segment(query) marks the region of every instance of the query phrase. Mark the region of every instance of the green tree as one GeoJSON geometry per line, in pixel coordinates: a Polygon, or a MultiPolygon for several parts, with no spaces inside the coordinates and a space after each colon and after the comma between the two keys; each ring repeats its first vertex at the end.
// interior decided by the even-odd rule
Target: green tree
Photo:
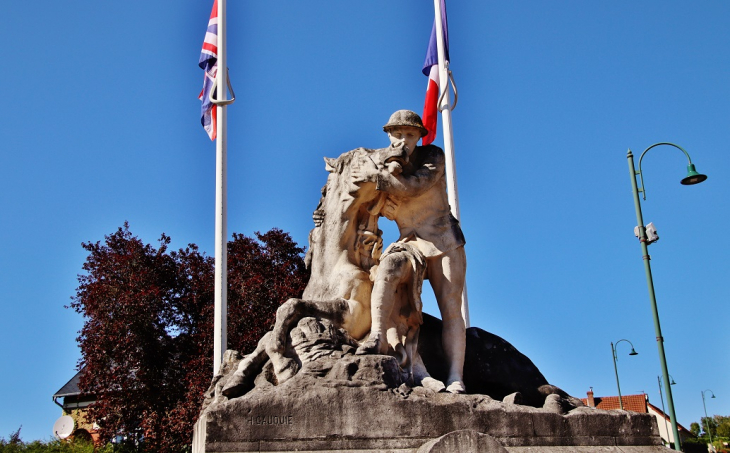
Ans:
{"type": "Polygon", "coordinates": [[[703,431],[702,436],[707,438],[708,434],[709,429],[709,433],[713,438],[717,436],[716,430],[717,428],[717,423],[713,417],[702,417],[700,424],[703,431]]]}
{"type": "Polygon", "coordinates": [[[718,437],[726,438],[730,438],[730,416],[725,416],[715,415],[714,418],[717,426],[716,433],[718,437]]]}
{"type": "Polygon", "coordinates": [[[701,431],[701,429],[698,423],[696,422],[692,422],[690,425],[690,430],[695,436],[699,436],[701,431]]]}
{"type": "Polygon", "coordinates": [[[0,436],[0,453],[129,453],[131,450],[122,445],[109,444],[102,447],[96,446],[89,441],[83,440],[64,440],[52,439],[48,441],[43,441],[37,440],[26,443],[20,437],[21,426],[17,431],[11,433],[8,440],[0,436]]]}
{"type": "Polygon", "coordinates": [[[694,422],[690,424],[690,430],[699,437],[696,439],[687,439],[686,443],[696,445],[700,445],[704,447],[709,443],[710,438],[709,434],[712,434],[713,445],[718,452],[726,453],[730,453],[730,449],[725,446],[725,442],[730,442],[730,416],[715,415],[711,417],[702,417],[700,423],[694,422]]]}

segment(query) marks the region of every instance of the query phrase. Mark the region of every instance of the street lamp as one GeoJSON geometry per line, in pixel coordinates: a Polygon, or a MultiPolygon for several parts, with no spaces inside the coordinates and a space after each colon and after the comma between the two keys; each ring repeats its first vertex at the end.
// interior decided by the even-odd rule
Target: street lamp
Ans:
{"type": "Polygon", "coordinates": [[[639,354],[635,350],[632,343],[628,340],[622,339],[615,343],[611,342],[612,354],[617,384],[619,400],[620,404],[620,409],[623,410],[623,405],[621,393],[620,389],[619,378],[617,370],[617,355],[616,350],[617,346],[620,342],[625,341],[631,344],[631,352],[628,354],[631,356],[639,354]]]}
{"type": "MultiPolygon", "coordinates": [[[[666,410],[665,410],[663,394],[662,387],[661,376],[657,376],[658,383],[660,394],[660,398],[662,406],[663,417],[665,426],[665,431],[667,434],[667,440],[669,443],[669,430],[667,425],[666,414],[666,410]]],[[[670,375],[670,379],[671,379],[670,385],[676,385],[676,383],[670,375]]]]}
{"type": "Polygon", "coordinates": [[[660,142],[650,146],[640,155],[638,171],[634,167],[633,154],[629,148],[627,155],[638,226],[638,234],[640,242],[648,287],[661,366],[665,389],[667,394],[667,401],[675,442],[675,450],[681,451],[680,441],[669,378],[658,312],[654,290],[650,264],[650,257],[648,253],[648,242],[646,230],[643,221],[639,196],[639,192],[643,193],[643,198],[646,199],[641,163],[644,156],[650,149],[662,145],[672,146],[682,151],[688,159],[688,175],[680,181],[684,185],[692,185],[702,182],[708,178],[704,175],[697,173],[695,167],[692,163],[688,153],[681,147],[672,143],[660,142]],[[641,175],[641,189],[637,187],[636,175],[641,175]]]}
{"type": "Polygon", "coordinates": [[[701,392],[703,401],[703,405],[705,416],[706,423],[707,427],[707,431],[709,436],[710,441],[710,445],[712,445],[712,438],[710,430],[709,420],[707,414],[705,400],[705,392],[709,391],[712,395],[711,398],[715,398],[715,396],[711,389],[707,389],[701,392]]]}

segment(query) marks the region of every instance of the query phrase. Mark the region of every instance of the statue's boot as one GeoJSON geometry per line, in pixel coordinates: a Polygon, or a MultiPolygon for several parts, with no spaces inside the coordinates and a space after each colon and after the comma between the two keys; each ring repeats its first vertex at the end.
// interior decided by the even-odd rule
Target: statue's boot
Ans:
{"type": "Polygon", "coordinates": [[[420,384],[424,387],[437,393],[446,391],[446,386],[440,381],[429,376],[421,379],[420,384]]]}
{"type": "Polygon", "coordinates": [[[356,351],[356,355],[377,354],[387,354],[387,348],[385,344],[381,339],[376,336],[372,336],[361,344],[356,351]]]}
{"type": "Polygon", "coordinates": [[[452,382],[446,387],[446,391],[450,393],[457,394],[462,394],[466,393],[466,390],[463,382],[459,380],[456,380],[452,382]]]}

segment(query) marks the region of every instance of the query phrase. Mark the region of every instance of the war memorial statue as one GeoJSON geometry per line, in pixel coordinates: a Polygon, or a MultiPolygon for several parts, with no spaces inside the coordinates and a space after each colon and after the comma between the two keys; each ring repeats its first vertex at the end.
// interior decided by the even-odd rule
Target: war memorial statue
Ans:
{"type": "Polygon", "coordinates": [[[465,241],[457,219],[452,216],[447,200],[443,151],[435,146],[416,146],[426,131],[418,114],[399,109],[383,127],[391,145],[377,149],[359,148],[325,160],[328,177],[315,213],[306,260],[312,275],[301,299],[289,299],[277,310],[275,327],[262,338],[254,351],[242,357],[237,351],[226,351],[219,374],[214,378],[195,427],[193,453],[213,452],[294,451],[420,452],[658,452],[663,450],[653,416],[584,407],[581,401],[549,383],[531,361],[503,339],[477,328],[465,328],[460,308],[466,268],[465,241]],[[442,317],[441,321],[422,312],[421,294],[423,279],[430,280],[442,317]],[[397,222],[400,238],[384,249],[378,222],[381,217],[397,222]]]}

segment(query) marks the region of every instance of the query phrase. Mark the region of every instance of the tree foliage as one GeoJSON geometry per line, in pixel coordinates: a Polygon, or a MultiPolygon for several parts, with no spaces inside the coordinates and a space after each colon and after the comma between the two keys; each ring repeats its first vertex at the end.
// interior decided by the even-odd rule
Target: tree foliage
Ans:
{"type": "Polygon", "coordinates": [[[717,437],[730,438],[730,416],[725,416],[715,415],[714,418],[716,426],[716,433],[717,437]]]}
{"type": "Polygon", "coordinates": [[[692,422],[690,425],[690,432],[692,432],[695,436],[699,436],[701,431],[699,424],[696,422],[692,422]]]}
{"type": "Polygon", "coordinates": [[[707,436],[709,430],[709,434],[713,437],[717,437],[717,421],[715,417],[701,417],[700,425],[702,429],[702,435],[707,436]]]}
{"type": "MultiPolygon", "coordinates": [[[[120,434],[149,451],[178,452],[188,448],[204,392],[212,379],[214,274],[213,259],[202,254],[194,244],[177,251],[169,251],[170,238],[163,234],[157,247],[144,243],[130,232],[126,223],[102,242],[81,244],[88,253],[71,307],[86,318],[78,339],[82,355],[79,366],[85,369],[80,382],[81,391],[96,397],[96,403],[90,407],[89,418],[98,424],[102,438],[108,440],[120,434]]],[[[228,347],[245,353],[253,349],[259,339],[273,323],[277,307],[287,299],[301,295],[307,279],[302,257],[303,251],[287,234],[276,228],[264,234],[256,233],[256,240],[236,233],[228,246],[228,347]]]]}
{"type": "Polygon", "coordinates": [[[730,452],[730,448],[725,444],[730,444],[730,416],[715,415],[711,417],[701,417],[700,423],[694,422],[690,425],[692,432],[698,435],[698,439],[688,439],[687,443],[700,445],[703,447],[702,451],[706,451],[706,446],[709,442],[711,436],[716,451],[721,453],[730,452]]]}
{"type": "Polygon", "coordinates": [[[81,440],[63,440],[53,439],[46,441],[35,440],[30,442],[24,442],[20,437],[21,428],[10,434],[8,440],[0,436],[0,453],[131,453],[130,449],[122,445],[109,444],[104,446],[96,446],[89,441],[81,440]]]}

